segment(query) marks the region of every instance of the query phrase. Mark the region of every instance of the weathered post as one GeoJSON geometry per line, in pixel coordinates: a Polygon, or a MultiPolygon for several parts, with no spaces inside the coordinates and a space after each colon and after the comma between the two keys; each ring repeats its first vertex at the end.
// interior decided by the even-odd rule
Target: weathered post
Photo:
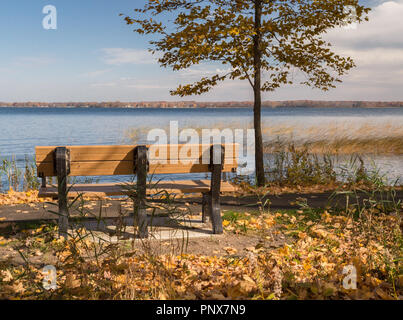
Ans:
{"type": "Polygon", "coordinates": [[[211,215],[213,230],[213,234],[219,234],[223,233],[222,219],[220,212],[220,199],[221,177],[223,167],[225,151],[224,146],[220,145],[212,145],[210,151],[210,163],[211,179],[211,183],[209,199],[209,214],[211,215]]]}
{"type": "Polygon", "coordinates": [[[146,146],[137,146],[135,150],[135,172],[137,176],[137,195],[136,212],[134,220],[134,226],[137,230],[137,234],[139,238],[148,238],[148,226],[146,210],[146,182],[148,169],[147,148],[146,146]]]}
{"type": "Polygon", "coordinates": [[[58,199],[59,217],[58,221],[59,229],[59,237],[63,236],[66,240],[68,236],[68,221],[69,215],[68,206],[67,183],[67,177],[70,172],[70,155],[69,150],[65,147],[57,147],[55,151],[55,167],[57,176],[58,188],[58,199]]]}

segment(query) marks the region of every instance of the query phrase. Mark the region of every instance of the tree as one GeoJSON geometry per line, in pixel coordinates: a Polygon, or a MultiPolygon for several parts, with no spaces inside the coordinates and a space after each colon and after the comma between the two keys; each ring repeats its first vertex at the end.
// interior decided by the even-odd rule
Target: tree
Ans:
{"type": "Polygon", "coordinates": [[[222,73],[218,73],[210,77],[203,77],[196,83],[181,85],[175,90],[170,91],[172,95],[183,96],[206,93],[224,79],[236,79],[247,80],[253,89],[254,97],[255,159],[257,186],[265,185],[265,177],[263,159],[263,145],[261,127],[261,91],[273,91],[283,85],[295,83],[294,72],[298,71],[306,77],[299,83],[324,90],[335,87],[335,82],[341,82],[340,77],[356,65],[351,58],[338,55],[330,50],[331,44],[323,39],[323,35],[330,29],[343,26],[354,21],[358,23],[368,19],[367,14],[370,9],[360,5],[358,0],[147,0],[143,8],[135,9],[136,17],[125,16],[126,24],[136,25],[135,33],[144,34],[154,34],[157,38],[149,41],[152,53],[161,52],[160,66],[169,67],[176,71],[207,61],[217,61],[229,66],[229,71],[222,73]]]}

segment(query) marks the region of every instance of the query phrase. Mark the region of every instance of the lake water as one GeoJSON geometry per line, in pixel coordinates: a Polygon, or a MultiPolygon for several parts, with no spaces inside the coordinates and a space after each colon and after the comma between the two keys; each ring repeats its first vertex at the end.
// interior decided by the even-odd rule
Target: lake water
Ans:
{"type": "MultiPolygon", "coordinates": [[[[105,109],[91,108],[16,108],[0,107],[0,158],[10,158],[14,155],[21,166],[25,156],[33,158],[35,146],[58,145],[87,145],[132,144],[133,135],[137,136],[137,141],[144,142],[148,131],[154,128],[168,129],[170,121],[178,121],[179,131],[186,128],[234,128],[244,129],[252,127],[253,115],[252,110],[247,108],[203,109],[123,109],[109,108],[105,109]]],[[[365,135],[376,136],[384,134],[386,129],[394,133],[403,129],[403,108],[375,108],[371,109],[357,108],[265,108],[262,112],[263,129],[266,140],[274,139],[277,135],[289,134],[298,139],[310,139],[321,138],[327,134],[356,136],[365,135]]],[[[375,162],[394,177],[403,177],[403,158],[399,156],[374,158],[375,162]]]]}

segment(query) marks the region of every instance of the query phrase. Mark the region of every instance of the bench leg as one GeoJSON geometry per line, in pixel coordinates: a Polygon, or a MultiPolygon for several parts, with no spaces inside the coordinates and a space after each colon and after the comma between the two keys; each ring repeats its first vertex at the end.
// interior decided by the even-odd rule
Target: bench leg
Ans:
{"type": "Polygon", "coordinates": [[[45,176],[41,176],[41,188],[46,188],[47,183],[46,182],[46,177],[45,176]]]}
{"type": "Polygon", "coordinates": [[[67,187],[68,164],[68,158],[67,149],[64,147],[58,147],[55,152],[56,166],[57,177],[58,187],[58,201],[59,217],[58,221],[59,229],[59,237],[63,237],[67,240],[68,234],[68,219],[69,215],[68,206],[67,187]]]}
{"type": "Polygon", "coordinates": [[[204,224],[207,220],[207,215],[211,221],[210,201],[210,194],[208,193],[203,193],[202,196],[202,221],[204,224]]]}
{"type": "Polygon", "coordinates": [[[61,178],[63,179],[58,179],[58,200],[59,216],[58,220],[59,230],[59,237],[64,237],[66,240],[68,236],[68,227],[69,223],[68,220],[69,214],[68,210],[67,193],[67,189],[66,178],[61,178]]]}
{"type": "Polygon", "coordinates": [[[213,229],[214,234],[223,234],[223,228],[221,215],[220,208],[220,199],[221,177],[224,158],[224,148],[220,145],[216,145],[217,151],[211,148],[211,159],[210,157],[211,165],[211,188],[209,198],[209,208],[211,216],[213,229]],[[221,163],[216,163],[216,161],[214,152],[218,152],[221,157],[221,163]]]}
{"type": "Polygon", "coordinates": [[[148,238],[148,228],[146,208],[145,199],[146,201],[146,190],[147,168],[147,148],[144,146],[138,146],[136,150],[136,163],[137,185],[137,198],[136,209],[135,224],[135,228],[137,228],[137,236],[140,238],[148,238]]]}
{"type": "Polygon", "coordinates": [[[221,214],[219,197],[214,197],[212,194],[211,199],[211,200],[209,204],[209,211],[211,212],[211,216],[213,231],[214,234],[222,234],[223,232],[223,228],[221,214]]]}

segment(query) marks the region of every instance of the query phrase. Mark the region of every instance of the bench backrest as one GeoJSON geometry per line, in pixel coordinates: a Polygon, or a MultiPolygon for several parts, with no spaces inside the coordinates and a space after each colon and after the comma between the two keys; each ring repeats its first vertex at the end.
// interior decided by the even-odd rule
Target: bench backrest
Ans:
{"type": "MultiPolygon", "coordinates": [[[[130,175],[135,173],[135,154],[137,146],[129,145],[112,145],[108,146],[66,146],[69,154],[70,176],[93,176],[116,175],[130,175]]],[[[210,158],[210,154],[211,144],[189,145],[191,144],[177,145],[148,145],[148,154],[149,168],[148,172],[152,174],[197,173],[210,172],[209,163],[205,160],[210,158]]],[[[56,176],[55,154],[56,146],[38,146],[36,149],[36,161],[38,176],[43,177],[47,177],[56,176]]],[[[223,172],[236,172],[239,149],[239,144],[224,144],[224,159],[223,172]]]]}

